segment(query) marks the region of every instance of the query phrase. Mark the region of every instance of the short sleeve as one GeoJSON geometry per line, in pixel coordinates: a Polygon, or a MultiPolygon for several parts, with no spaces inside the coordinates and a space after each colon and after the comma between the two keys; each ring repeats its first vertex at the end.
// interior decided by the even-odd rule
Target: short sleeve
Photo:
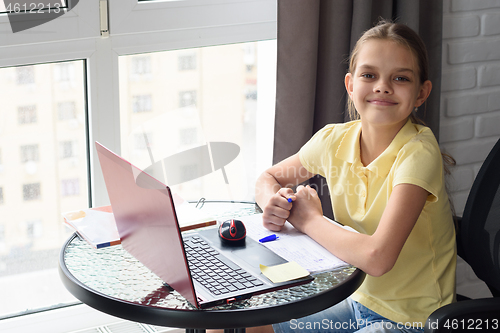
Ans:
{"type": "Polygon", "coordinates": [[[318,174],[324,176],[324,167],[325,151],[328,151],[327,147],[330,145],[332,133],[335,128],[335,124],[329,124],[324,127],[313,135],[313,137],[300,149],[299,153],[299,157],[302,165],[310,172],[314,174],[318,174]]]}
{"type": "Polygon", "coordinates": [[[414,138],[401,149],[397,157],[394,177],[393,186],[400,184],[412,184],[421,187],[430,193],[427,200],[433,202],[438,201],[438,194],[443,186],[443,170],[441,153],[439,147],[431,142],[414,138]]]}

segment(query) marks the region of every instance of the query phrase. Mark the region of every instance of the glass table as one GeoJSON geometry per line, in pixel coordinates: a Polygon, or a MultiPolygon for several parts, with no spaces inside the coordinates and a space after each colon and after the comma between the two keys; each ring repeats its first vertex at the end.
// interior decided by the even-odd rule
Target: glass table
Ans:
{"type": "MultiPolygon", "coordinates": [[[[207,328],[215,328],[242,331],[247,327],[271,324],[305,316],[320,311],[345,299],[357,289],[366,275],[362,271],[350,266],[314,275],[314,280],[308,284],[254,296],[252,298],[204,310],[196,309],[179,294],[165,285],[162,280],[144,266],[119,245],[100,249],[94,249],[74,233],[64,245],[60,254],[59,270],[62,281],[66,287],[73,295],[84,303],[100,311],[128,320],[161,326],[185,328],[187,332],[202,331],[207,328]]],[[[202,209],[219,221],[262,212],[255,203],[231,202],[204,202],[202,209]]]]}

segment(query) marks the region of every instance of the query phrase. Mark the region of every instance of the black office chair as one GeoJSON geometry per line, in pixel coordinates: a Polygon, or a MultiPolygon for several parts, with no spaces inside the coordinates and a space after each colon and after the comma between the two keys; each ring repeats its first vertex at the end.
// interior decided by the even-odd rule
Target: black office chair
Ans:
{"type": "Polygon", "coordinates": [[[473,299],[459,300],[458,302],[444,306],[431,314],[426,323],[425,332],[441,332],[462,331],[482,328],[484,330],[490,331],[495,330],[500,331],[500,186],[500,138],[483,163],[470,191],[463,214],[462,218],[458,219],[457,242],[458,253],[472,268],[478,278],[485,282],[492,294],[493,298],[473,299]]]}

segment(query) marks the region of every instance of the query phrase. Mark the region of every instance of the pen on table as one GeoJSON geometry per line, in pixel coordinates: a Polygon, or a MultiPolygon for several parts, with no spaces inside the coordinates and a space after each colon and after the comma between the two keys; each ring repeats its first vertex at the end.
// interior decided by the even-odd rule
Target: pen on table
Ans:
{"type": "Polygon", "coordinates": [[[259,240],[260,243],[268,242],[273,241],[279,239],[279,238],[276,234],[272,234],[272,235],[267,236],[260,239],[259,240]]]}

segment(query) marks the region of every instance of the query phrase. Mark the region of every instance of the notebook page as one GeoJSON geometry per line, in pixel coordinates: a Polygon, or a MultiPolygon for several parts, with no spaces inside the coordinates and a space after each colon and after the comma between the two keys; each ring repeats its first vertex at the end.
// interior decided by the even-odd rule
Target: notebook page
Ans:
{"type": "MultiPolygon", "coordinates": [[[[245,216],[240,218],[246,226],[247,236],[256,241],[271,234],[275,234],[279,236],[279,240],[263,243],[262,244],[288,261],[294,261],[307,270],[312,273],[333,269],[349,265],[341,260],[327,250],[307,235],[300,232],[287,222],[281,232],[272,232],[264,228],[262,224],[262,214],[254,214],[256,215],[245,216]]],[[[353,231],[354,230],[346,226],[345,228],[353,231]]],[[[334,222],[328,219],[332,224],[334,222]]]]}

